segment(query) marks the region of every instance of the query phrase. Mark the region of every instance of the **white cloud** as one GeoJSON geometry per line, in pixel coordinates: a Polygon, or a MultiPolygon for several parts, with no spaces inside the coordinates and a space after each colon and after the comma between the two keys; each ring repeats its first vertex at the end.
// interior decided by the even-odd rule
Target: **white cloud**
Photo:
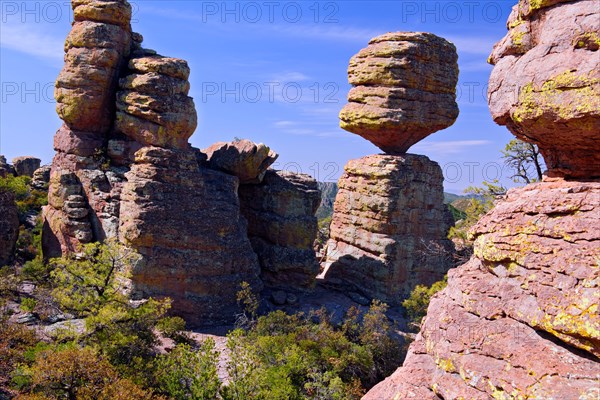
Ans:
{"type": "Polygon", "coordinates": [[[460,141],[450,141],[428,142],[420,142],[410,149],[412,153],[423,153],[441,155],[457,154],[466,151],[472,151],[473,146],[474,147],[486,145],[493,142],[486,140],[464,140],[460,141]]]}
{"type": "Polygon", "coordinates": [[[473,54],[478,55],[483,55],[487,58],[491,52],[494,44],[498,41],[498,37],[484,37],[462,36],[457,36],[449,35],[444,37],[455,44],[459,53],[473,54]]]}
{"type": "Polygon", "coordinates": [[[35,27],[30,24],[22,24],[16,25],[2,24],[0,39],[0,47],[9,49],[40,58],[52,61],[54,63],[62,63],[64,54],[64,39],[52,36],[46,32],[41,32],[39,28],[35,27]]]}
{"type": "Polygon", "coordinates": [[[291,121],[287,121],[284,120],[280,121],[276,121],[274,124],[274,126],[279,127],[287,127],[297,125],[297,122],[291,121]]]}
{"type": "Polygon", "coordinates": [[[300,72],[286,72],[282,73],[276,74],[271,77],[271,81],[274,82],[295,82],[306,81],[310,79],[310,77],[300,72]]]}

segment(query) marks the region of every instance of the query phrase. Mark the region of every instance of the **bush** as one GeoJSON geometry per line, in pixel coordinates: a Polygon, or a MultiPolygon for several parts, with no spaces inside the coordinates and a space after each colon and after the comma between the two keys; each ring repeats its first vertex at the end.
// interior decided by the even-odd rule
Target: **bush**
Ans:
{"type": "Polygon", "coordinates": [[[24,176],[19,176],[17,177],[10,175],[6,177],[0,177],[0,191],[9,191],[14,194],[19,213],[19,218],[22,223],[28,214],[33,213],[35,214],[40,212],[42,207],[47,204],[47,192],[36,190],[32,190],[29,185],[31,178],[24,176]]]}
{"type": "Polygon", "coordinates": [[[196,399],[201,400],[211,400],[217,398],[217,394],[221,385],[217,371],[219,353],[215,349],[215,342],[211,339],[206,339],[198,350],[194,350],[190,346],[183,344],[176,346],[170,353],[160,356],[156,363],[156,376],[157,388],[163,393],[176,400],[196,399]]]}
{"type": "Polygon", "coordinates": [[[417,285],[413,290],[410,295],[402,304],[406,310],[408,317],[415,325],[420,326],[422,320],[426,313],[432,296],[443,289],[447,286],[447,275],[443,280],[435,283],[429,288],[423,285],[417,285]]]}
{"type": "Polygon", "coordinates": [[[36,306],[37,302],[34,298],[22,298],[21,301],[20,307],[22,311],[28,312],[32,312],[36,306]]]}

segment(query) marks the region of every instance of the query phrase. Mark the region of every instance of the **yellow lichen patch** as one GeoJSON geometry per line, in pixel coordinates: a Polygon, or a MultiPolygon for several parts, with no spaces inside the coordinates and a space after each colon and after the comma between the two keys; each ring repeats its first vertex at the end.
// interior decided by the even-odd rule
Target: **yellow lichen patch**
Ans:
{"type": "Polygon", "coordinates": [[[529,83],[520,88],[518,100],[518,105],[510,117],[516,122],[522,122],[527,119],[532,120],[539,118],[542,114],[547,113],[553,114],[564,120],[576,118],[580,114],[594,113],[600,111],[600,96],[597,89],[600,84],[600,78],[591,77],[593,72],[586,74],[577,74],[571,71],[566,71],[549,79],[539,87],[535,87],[533,83],[529,83]],[[567,95],[569,101],[564,100],[567,95]]]}
{"type": "Polygon", "coordinates": [[[435,362],[438,367],[444,371],[448,373],[456,372],[457,371],[451,359],[436,358],[435,362]]]}

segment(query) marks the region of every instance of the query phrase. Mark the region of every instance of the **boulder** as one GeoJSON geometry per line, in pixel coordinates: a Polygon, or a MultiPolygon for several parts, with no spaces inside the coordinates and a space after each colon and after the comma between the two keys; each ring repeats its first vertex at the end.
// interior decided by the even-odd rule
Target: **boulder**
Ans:
{"type": "Polygon", "coordinates": [[[17,157],[12,160],[13,167],[14,169],[15,175],[20,176],[25,176],[32,177],[34,172],[40,167],[41,160],[35,157],[29,156],[20,156],[22,157],[17,157]]]}
{"type": "Polygon", "coordinates": [[[600,58],[598,54],[600,39],[598,28],[599,11],[597,0],[561,1],[521,1],[513,9],[507,24],[509,31],[505,38],[495,45],[489,61],[494,65],[488,88],[488,101],[494,121],[505,126],[518,138],[538,145],[547,165],[549,176],[583,179],[600,177],[600,81],[600,58]]]}
{"type": "Polygon", "coordinates": [[[10,192],[4,191],[0,188],[0,266],[3,266],[12,261],[19,232],[19,223],[17,206],[14,199],[14,195],[10,192]]]}
{"type": "Polygon", "coordinates": [[[188,140],[196,128],[197,124],[197,115],[192,97],[187,97],[189,90],[189,84],[188,79],[190,71],[186,61],[182,60],[155,55],[132,58],[128,65],[130,74],[120,80],[120,90],[117,95],[116,129],[132,139],[144,145],[184,149],[188,147],[188,140]]]}
{"type": "Polygon", "coordinates": [[[451,266],[452,243],[446,237],[453,219],[443,203],[443,178],[441,168],[425,156],[406,154],[402,156],[382,155],[373,155],[349,161],[338,183],[338,188],[326,251],[327,257],[324,266],[324,280],[347,291],[356,291],[370,298],[379,299],[391,305],[398,305],[417,284],[429,285],[441,279],[451,266]]]}
{"type": "Polygon", "coordinates": [[[279,155],[262,143],[257,144],[245,139],[240,139],[229,143],[223,142],[216,143],[202,151],[207,155],[209,164],[211,168],[223,171],[231,174],[237,176],[242,184],[253,183],[260,183],[265,175],[266,171],[275,161],[279,155]]]}
{"type": "Polygon", "coordinates": [[[50,179],[51,165],[44,165],[34,171],[30,185],[34,189],[43,191],[48,189],[50,179]]]}
{"type": "Polygon", "coordinates": [[[262,288],[259,277],[260,269],[257,258],[246,235],[246,221],[241,215],[237,193],[238,179],[224,173],[202,168],[198,165],[195,152],[190,150],[174,150],[147,146],[138,151],[130,171],[125,174],[127,180],[121,194],[119,233],[121,242],[136,250],[143,257],[132,276],[135,291],[138,296],[168,297],[172,298],[172,312],[185,318],[186,322],[192,326],[233,321],[239,310],[236,301],[236,294],[240,289],[240,282],[249,282],[255,292],[262,288]]]}
{"type": "Polygon", "coordinates": [[[349,103],[340,111],[340,125],[343,129],[357,134],[368,140],[388,154],[403,154],[413,145],[434,132],[452,126],[458,115],[455,91],[458,79],[457,55],[455,46],[444,39],[429,33],[415,32],[396,32],[382,35],[372,39],[367,48],[363,49],[351,59],[348,71],[349,81],[353,86],[348,96],[349,103]]]}
{"type": "Polygon", "coordinates": [[[592,399],[598,395],[598,357],[600,353],[600,315],[598,311],[600,300],[600,274],[598,268],[600,233],[595,227],[600,226],[600,184],[557,181],[538,183],[509,191],[508,196],[477,224],[473,231],[476,256],[466,264],[449,272],[448,287],[433,298],[419,335],[412,345],[402,368],[370,391],[364,399],[418,398],[423,399],[456,398],[483,399],[495,398],[592,399]]]}
{"type": "Polygon", "coordinates": [[[0,155],[0,178],[4,178],[8,176],[9,175],[13,175],[14,173],[14,169],[11,165],[7,163],[5,156],[0,155]]]}
{"type": "Polygon", "coordinates": [[[308,289],[312,287],[319,272],[319,267],[313,247],[317,232],[317,220],[315,214],[320,202],[320,193],[316,180],[307,175],[283,171],[267,170],[262,183],[241,185],[239,189],[241,212],[248,221],[248,234],[261,266],[261,277],[268,287],[295,290],[308,289]]]}

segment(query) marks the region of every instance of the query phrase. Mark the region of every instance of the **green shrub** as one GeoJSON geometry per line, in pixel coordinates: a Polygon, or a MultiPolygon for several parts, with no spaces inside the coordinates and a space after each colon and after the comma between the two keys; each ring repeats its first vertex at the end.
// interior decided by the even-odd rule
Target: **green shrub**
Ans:
{"type": "Polygon", "coordinates": [[[24,312],[29,312],[33,311],[37,303],[37,301],[33,298],[22,298],[21,301],[20,306],[21,310],[26,311],[24,312]]]}
{"type": "Polygon", "coordinates": [[[430,288],[423,285],[417,285],[413,290],[410,295],[402,304],[406,310],[409,319],[416,325],[420,325],[423,318],[426,314],[432,296],[443,289],[447,286],[447,276],[441,281],[435,282],[430,288]]]}
{"type": "Polygon", "coordinates": [[[219,353],[215,349],[215,341],[209,338],[203,342],[199,349],[195,350],[184,344],[177,345],[171,352],[158,358],[156,362],[156,380],[158,388],[161,392],[176,400],[194,399],[199,400],[211,400],[216,399],[221,385],[217,371],[219,353]]]}

